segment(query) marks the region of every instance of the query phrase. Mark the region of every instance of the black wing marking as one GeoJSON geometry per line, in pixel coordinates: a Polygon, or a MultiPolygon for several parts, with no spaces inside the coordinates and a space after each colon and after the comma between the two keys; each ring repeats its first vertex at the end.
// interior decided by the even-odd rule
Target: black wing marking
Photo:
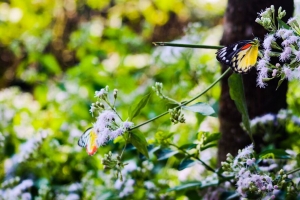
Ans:
{"type": "Polygon", "coordinates": [[[81,147],[86,147],[90,136],[90,130],[93,128],[91,127],[87,129],[83,134],[78,141],[78,145],[81,147]]]}
{"type": "Polygon", "coordinates": [[[234,44],[221,48],[216,54],[217,54],[217,60],[220,62],[229,66],[231,65],[232,59],[235,54],[238,53],[243,46],[248,43],[252,41],[250,40],[244,40],[239,42],[238,42],[234,44]]]}

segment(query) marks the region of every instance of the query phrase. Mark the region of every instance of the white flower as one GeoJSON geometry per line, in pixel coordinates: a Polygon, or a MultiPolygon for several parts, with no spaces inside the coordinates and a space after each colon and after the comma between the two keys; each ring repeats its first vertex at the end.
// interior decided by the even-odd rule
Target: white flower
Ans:
{"type": "Polygon", "coordinates": [[[284,34],[282,36],[283,39],[289,38],[288,37],[293,35],[294,34],[292,30],[286,30],[284,34]]]}
{"type": "Polygon", "coordinates": [[[270,49],[271,47],[272,40],[273,41],[275,41],[275,38],[273,34],[268,34],[267,36],[266,34],[264,41],[263,40],[263,45],[265,49],[270,49]]]}
{"type": "Polygon", "coordinates": [[[278,37],[282,37],[282,35],[284,35],[286,33],[287,29],[280,28],[279,31],[278,29],[275,35],[278,37]]]}
{"type": "Polygon", "coordinates": [[[257,68],[259,70],[261,68],[267,67],[268,61],[265,59],[261,59],[258,61],[257,68]]]}
{"type": "Polygon", "coordinates": [[[144,184],[146,188],[146,189],[151,190],[156,188],[154,183],[150,181],[145,181],[144,184]]]}
{"type": "Polygon", "coordinates": [[[275,77],[277,73],[278,70],[277,69],[273,69],[272,73],[272,77],[275,77]]]}
{"type": "Polygon", "coordinates": [[[296,79],[300,80],[300,66],[296,68],[292,71],[292,75],[294,79],[296,79]]]}
{"type": "Polygon", "coordinates": [[[261,117],[260,118],[261,123],[268,123],[270,121],[274,122],[273,121],[275,120],[275,116],[272,114],[266,114],[261,117]]]}
{"type": "Polygon", "coordinates": [[[118,190],[120,190],[122,188],[123,184],[123,182],[119,179],[117,179],[114,185],[114,188],[118,190]]]}
{"type": "Polygon", "coordinates": [[[285,75],[288,80],[292,80],[293,78],[293,74],[291,69],[285,65],[284,64],[283,71],[285,75]]]}
{"type": "Polygon", "coordinates": [[[247,159],[246,164],[249,166],[253,166],[251,165],[255,164],[255,159],[247,159]]]}
{"type": "Polygon", "coordinates": [[[124,169],[123,169],[125,173],[131,172],[137,169],[137,166],[135,162],[133,161],[131,161],[126,164],[128,165],[125,165],[124,169]]]}
{"type": "Polygon", "coordinates": [[[238,154],[235,158],[233,163],[233,167],[236,167],[239,163],[241,158],[245,158],[246,159],[250,158],[250,155],[254,153],[253,146],[253,144],[250,145],[246,147],[241,151],[240,150],[238,154]]]}
{"type": "Polygon", "coordinates": [[[263,60],[268,61],[270,61],[270,57],[271,51],[270,49],[265,49],[264,54],[263,60]]]}
{"type": "Polygon", "coordinates": [[[129,128],[133,127],[134,123],[133,123],[129,121],[126,121],[122,123],[123,128],[126,130],[131,129],[129,128]]]}
{"type": "Polygon", "coordinates": [[[106,89],[101,89],[100,91],[96,91],[95,93],[95,97],[102,98],[100,97],[104,97],[102,96],[108,93],[104,90],[106,89]]]}
{"type": "Polygon", "coordinates": [[[290,20],[287,21],[287,25],[288,23],[289,25],[294,22],[296,21],[296,17],[292,17],[288,19],[290,20]]]}
{"type": "Polygon", "coordinates": [[[265,88],[267,85],[268,84],[263,81],[263,77],[262,76],[258,76],[256,82],[257,82],[257,86],[261,88],[265,88]]]}
{"type": "Polygon", "coordinates": [[[268,78],[268,68],[266,67],[261,67],[259,70],[259,76],[261,76],[263,78],[268,78]]]}
{"type": "Polygon", "coordinates": [[[109,136],[111,132],[108,128],[104,128],[106,129],[99,131],[97,139],[97,144],[98,146],[102,146],[106,144],[108,142],[109,138],[109,136]]]}
{"type": "Polygon", "coordinates": [[[110,140],[112,140],[119,136],[123,134],[124,132],[123,128],[119,128],[113,131],[109,134],[110,140]]]}
{"type": "Polygon", "coordinates": [[[299,63],[300,59],[300,51],[295,51],[294,53],[296,57],[296,59],[299,63]]]}
{"type": "Polygon", "coordinates": [[[285,47],[283,52],[280,54],[280,58],[278,58],[282,61],[285,61],[289,59],[291,55],[292,51],[292,48],[290,47],[285,47]]]}

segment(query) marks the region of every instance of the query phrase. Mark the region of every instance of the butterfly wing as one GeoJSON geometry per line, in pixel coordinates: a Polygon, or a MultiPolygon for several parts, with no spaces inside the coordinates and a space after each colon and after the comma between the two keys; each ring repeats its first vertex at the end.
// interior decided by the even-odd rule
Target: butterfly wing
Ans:
{"type": "Polygon", "coordinates": [[[98,148],[97,141],[97,135],[93,128],[92,127],[88,129],[87,129],[80,138],[78,142],[78,145],[81,147],[86,147],[87,152],[90,156],[91,155],[95,154],[98,148]]]}
{"type": "Polygon", "coordinates": [[[227,47],[224,47],[217,52],[217,60],[224,64],[225,64],[231,67],[235,72],[240,73],[246,73],[250,71],[255,65],[257,60],[259,43],[258,39],[253,39],[255,40],[245,40],[234,44],[227,47]]]}

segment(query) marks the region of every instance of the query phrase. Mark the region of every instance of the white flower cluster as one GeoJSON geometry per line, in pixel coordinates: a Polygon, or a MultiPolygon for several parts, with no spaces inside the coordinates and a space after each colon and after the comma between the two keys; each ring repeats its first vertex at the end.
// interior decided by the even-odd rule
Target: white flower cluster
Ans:
{"type": "Polygon", "coordinates": [[[28,200],[32,199],[31,194],[28,192],[26,192],[27,189],[33,186],[33,181],[29,179],[28,180],[24,180],[19,184],[13,187],[8,188],[4,189],[0,189],[0,198],[7,199],[7,200],[20,199],[28,200]]]}
{"type": "MultiPolygon", "coordinates": [[[[294,80],[300,80],[300,32],[300,28],[299,24],[295,18],[291,18],[288,22],[288,24],[282,25],[278,29],[275,24],[275,20],[274,17],[275,13],[274,6],[267,9],[263,12],[259,14],[259,18],[255,21],[262,25],[266,29],[271,32],[265,36],[263,43],[263,57],[258,61],[257,68],[258,71],[257,84],[260,88],[264,88],[267,84],[265,82],[275,78],[281,77],[281,80],[288,79],[289,81],[294,80]],[[281,63],[277,63],[274,65],[270,63],[271,57],[278,57],[281,63]],[[279,46],[278,41],[282,41],[279,46]],[[277,52],[280,51],[281,53],[277,52]]],[[[278,11],[279,21],[285,15],[285,11],[281,11],[281,7],[278,11]]]]}
{"type": "Polygon", "coordinates": [[[227,156],[227,161],[222,163],[222,167],[225,171],[225,175],[234,175],[237,181],[237,187],[236,192],[242,197],[246,198],[250,194],[255,196],[255,198],[271,198],[271,199],[275,198],[275,194],[277,191],[278,186],[274,185],[271,176],[266,172],[260,171],[256,164],[256,160],[254,157],[253,143],[247,147],[239,151],[238,155],[234,158],[229,153],[227,156]]]}
{"type": "Polygon", "coordinates": [[[300,126],[300,118],[296,116],[289,110],[281,109],[277,114],[273,114],[269,113],[255,118],[250,121],[250,125],[251,131],[254,134],[259,134],[263,133],[264,134],[264,138],[263,139],[267,142],[276,139],[275,134],[277,134],[276,130],[281,130],[281,129],[286,127],[288,123],[289,124],[295,126],[300,126]]]}
{"type": "MultiPolygon", "coordinates": [[[[123,180],[117,179],[114,185],[114,188],[121,192],[119,192],[119,197],[121,198],[130,197],[130,195],[134,193],[134,187],[136,183],[136,182],[133,178],[132,180],[131,174],[136,173],[144,174],[148,174],[153,168],[153,163],[149,162],[150,161],[145,161],[142,163],[142,167],[138,167],[134,161],[129,161],[124,167],[121,173],[124,178],[123,180]]],[[[156,186],[151,180],[146,180],[148,181],[144,181],[144,188],[145,188],[147,192],[146,193],[147,199],[157,199],[154,193],[158,191],[158,189],[156,186]]]]}
{"type": "Polygon", "coordinates": [[[93,130],[97,135],[97,147],[105,145],[109,141],[114,139],[117,137],[123,135],[127,131],[135,125],[129,121],[122,121],[121,117],[118,114],[115,108],[115,102],[117,98],[118,94],[118,90],[116,89],[113,90],[113,101],[110,101],[109,94],[109,87],[107,86],[100,90],[95,92],[95,97],[98,98],[98,102],[92,103],[90,110],[93,116],[95,112],[98,116],[96,121],[93,125],[93,130]]]}
{"type": "Polygon", "coordinates": [[[5,139],[4,135],[0,132],[0,147],[3,147],[4,145],[5,139]]]}
{"type": "Polygon", "coordinates": [[[20,146],[20,153],[16,154],[10,159],[6,159],[5,162],[4,167],[5,165],[5,173],[8,175],[13,173],[16,168],[20,163],[24,162],[30,158],[37,150],[43,143],[46,138],[47,138],[48,134],[48,132],[44,130],[42,130],[34,137],[28,140],[20,146]]]}
{"type": "Polygon", "coordinates": [[[118,116],[117,115],[114,111],[110,110],[105,110],[97,117],[97,121],[96,122],[93,126],[95,133],[97,133],[97,142],[98,146],[100,146],[104,145],[109,141],[114,139],[119,136],[123,134],[128,130],[134,125],[133,123],[128,121],[117,123],[118,116]]]}
{"type": "Polygon", "coordinates": [[[268,195],[263,195],[269,197],[273,199],[276,197],[273,193],[274,189],[278,187],[277,186],[273,186],[271,177],[267,175],[261,175],[253,173],[245,168],[241,168],[241,169],[237,177],[238,178],[237,185],[237,192],[243,197],[247,197],[247,192],[267,193],[266,194],[268,195]]]}
{"type": "Polygon", "coordinates": [[[129,177],[127,177],[130,173],[134,171],[139,169],[134,161],[130,161],[123,169],[121,173],[124,178],[122,182],[120,179],[117,179],[114,185],[115,189],[116,189],[120,191],[119,196],[120,198],[124,198],[124,197],[128,196],[134,192],[134,188],[135,180],[129,177]]]}

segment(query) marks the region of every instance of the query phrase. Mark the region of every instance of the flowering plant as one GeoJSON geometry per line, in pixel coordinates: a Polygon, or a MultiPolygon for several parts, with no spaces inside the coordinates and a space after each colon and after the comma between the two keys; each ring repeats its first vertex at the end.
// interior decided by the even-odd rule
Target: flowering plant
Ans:
{"type": "MultiPolygon", "coordinates": [[[[178,154],[184,157],[179,167],[181,170],[188,168],[195,162],[200,163],[204,166],[206,170],[210,171],[214,174],[217,181],[212,181],[207,186],[203,186],[204,182],[180,186],[172,188],[171,191],[179,191],[201,185],[202,188],[228,183],[232,186],[225,186],[222,192],[231,189],[236,183],[236,192],[231,195],[245,198],[274,199],[282,191],[286,191],[286,195],[290,197],[297,197],[299,189],[294,182],[295,178],[294,174],[298,173],[299,169],[287,172],[288,167],[291,163],[284,165],[277,163],[276,159],[290,159],[294,158],[291,152],[288,153],[282,150],[266,150],[257,155],[254,150],[254,141],[252,135],[259,130],[264,130],[267,134],[274,134],[272,129],[266,124],[274,122],[274,115],[269,114],[265,116],[256,118],[250,121],[246,107],[245,98],[243,95],[242,81],[239,75],[234,74],[229,78],[230,93],[231,97],[235,102],[243,117],[243,127],[248,133],[253,143],[239,152],[235,158],[229,153],[225,162],[222,162],[222,167],[220,171],[216,170],[200,158],[201,152],[208,148],[214,146],[220,134],[209,134],[204,132],[200,133],[197,141],[184,147],[177,146],[170,139],[174,134],[163,134],[159,132],[156,135],[156,140],[153,144],[158,146],[153,152],[157,151],[158,159],[166,159],[178,154]],[[258,127],[264,127],[264,129],[258,127]]],[[[100,100],[92,104],[90,112],[97,115],[97,119],[92,128],[91,128],[96,135],[95,143],[97,147],[104,145],[110,140],[121,141],[118,137],[122,135],[124,143],[124,148],[121,154],[117,156],[113,156],[111,152],[105,155],[102,162],[106,168],[117,170],[117,176],[121,178],[115,184],[116,188],[127,188],[118,196],[122,197],[130,195],[133,191],[134,179],[124,180],[125,175],[123,170],[127,163],[122,163],[122,155],[127,144],[130,143],[141,153],[145,156],[149,157],[146,138],[141,134],[136,134],[133,130],[157,119],[167,114],[170,114],[170,119],[174,124],[187,122],[182,110],[190,110],[208,116],[214,115],[214,111],[208,104],[198,103],[192,105],[188,105],[214,86],[229,70],[227,70],[224,74],[205,90],[200,94],[188,101],[179,102],[164,94],[163,89],[163,84],[158,82],[152,87],[157,96],[173,105],[168,111],[147,121],[135,126],[132,120],[147,103],[152,93],[148,93],[129,114],[128,120],[124,121],[115,108],[118,90],[115,89],[113,93],[113,102],[110,101],[109,96],[108,87],[102,89],[94,94],[100,100]]],[[[260,13],[256,21],[269,31],[263,42],[263,48],[260,52],[257,67],[258,74],[257,79],[257,86],[263,88],[267,86],[267,81],[276,78],[280,78],[278,88],[284,79],[292,80],[295,79],[300,79],[300,28],[296,18],[290,19],[286,25],[281,19],[285,16],[285,12],[280,7],[278,10],[278,16],[276,19],[274,6],[271,7],[260,13]],[[279,57],[279,62],[274,65],[270,62],[273,57],[279,57]]],[[[282,111],[276,118],[278,119],[286,112],[282,111]]],[[[267,143],[271,141],[266,139],[267,143]]]]}
{"type": "Polygon", "coordinates": [[[258,19],[257,17],[256,22],[262,25],[265,29],[269,31],[269,34],[266,35],[263,42],[263,47],[261,59],[258,60],[257,69],[259,71],[257,79],[257,85],[262,88],[266,87],[266,82],[275,78],[281,78],[278,84],[278,88],[284,79],[293,80],[295,79],[298,80],[300,79],[300,36],[300,27],[298,21],[297,22],[298,17],[294,17],[288,20],[287,24],[284,22],[282,20],[286,13],[281,7],[278,10],[278,17],[275,19],[276,13],[274,6],[271,7],[260,13],[258,19]],[[278,57],[279,61],[274,65],[270,62],[272,57],[278,57]],[[276,26],[276,22],[278,22],[278,26],[276,26]]]}

